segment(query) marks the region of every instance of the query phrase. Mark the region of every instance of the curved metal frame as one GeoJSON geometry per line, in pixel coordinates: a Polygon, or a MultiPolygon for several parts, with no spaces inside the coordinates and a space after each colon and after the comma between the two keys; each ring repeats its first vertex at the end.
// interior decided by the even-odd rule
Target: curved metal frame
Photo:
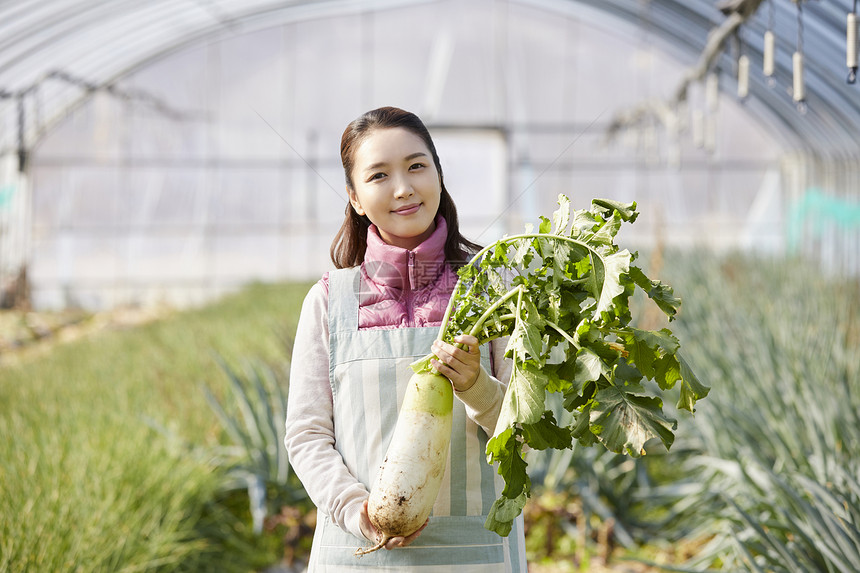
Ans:
{"type": "MultiPolygon", "coordinates": [[[[107,86],[163,55],[220,34],[257,29],[291,20],[407,4],[411,0],[324,0],[315,2],[263,0],[165,0],[143,3],[132,0],[43,0],[37,3],[0,5],[0,115],[16,113],[17,99],[57,69],[86,76],[90,80],[107,86]]],[[[750,97],[778,123],[777,131],[788,135],[786,146],[814,156],[860,157],[860,85],[846,84],[844,24],[851,2],[844,6],[835,0],[804,1],[804,44],[808,113],[800,114],[782,86],[791,85],[791,59],[797,34],[795,4],[788,0],[773,0],[776,11],[775,31],[778,40],[775,78],[778,86],[772,89],[759,74],[751,74],[750,97]]],[[[711,0],[534,0],[532,3],[573,12],[588,7],[589,13],[647,28],[648,33],[684,61],[696,58],[703,48],[709,31],[724,18],[711,0]]],[[[761,69],[761,38],[766,28],[768,2],[743,26],[744,49],[751,58],[753,69],[761,69]]],[[[57,117],[89,96],[72,85],[56,89],[40,103],[46,117],[57,117]]],[[[718,60],[719,72],[728,78],[724,85],[734,85],[731,49],[726,49],[718,60]]],[[[7,147],[13,140],[8,132],[0,147],[7,147]]],[[[28,131],[29,145],[39,135],[28,131]]]]}

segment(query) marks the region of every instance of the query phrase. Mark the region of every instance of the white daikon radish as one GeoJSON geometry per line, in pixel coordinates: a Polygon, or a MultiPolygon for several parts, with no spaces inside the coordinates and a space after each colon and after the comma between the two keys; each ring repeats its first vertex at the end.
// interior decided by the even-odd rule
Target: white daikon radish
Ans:
{"type": "Polygon", "coordinates": [[[372,523],[384,536],[374,547],[356,550],[356,555],[363,555],[380,549],[393,537],[408,536],[418,530],[427,520],[437,497],[446,467],[452,427],[453,389],[450,381],[444,376],[428,372],[415,373],[410,379],[392,438],[368,500],[368,515],[372,523]]]}

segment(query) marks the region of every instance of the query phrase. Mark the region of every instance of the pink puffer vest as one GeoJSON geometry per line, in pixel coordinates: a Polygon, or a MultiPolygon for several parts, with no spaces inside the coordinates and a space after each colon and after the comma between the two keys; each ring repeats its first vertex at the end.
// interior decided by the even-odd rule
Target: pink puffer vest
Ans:
{"type": "MultiPolygon", "coordinates": [[[[437,326],[441,323],[452,290],[457,280],[457,276],[445,260],[444,247],[447,236],[447,225],[443,217],[437,215],[435,232],[412,251],[385,243],[380,237],[374,224],[368,230],[365,259],[361,266],[361,284],[359,294],[359,329],[437,326]]],[[[328,273],[321,278],[327,294],[328,290],[328,273]]]]}

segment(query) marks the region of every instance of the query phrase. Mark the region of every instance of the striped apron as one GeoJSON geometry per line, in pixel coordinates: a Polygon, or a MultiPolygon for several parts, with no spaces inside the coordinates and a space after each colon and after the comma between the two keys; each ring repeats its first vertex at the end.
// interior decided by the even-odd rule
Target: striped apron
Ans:
{"type": "MultiPolygon", "coordinates": [[[[452,440],[445,476],[428,525],[409,547],[377,551],[361,557],[354,556],[355,548],[370,546],[370,542],[343,531],[320,512],[314,537],[308,573],[340,573],[352,571],[388,571],[426,573],[468,572],[473,573],[527,572],[521,515],[516,521],[510,536],[503,538],[484,528],[485,519],[503,483],[485,457],[487,437],[483,429],[467,417],[462,403],[455,398],[452,440]]],[[[335,270],[329,274],[330,379],[333,393],[336,447],[350,471],[369,489],[383,460],[411,374],[410,363],[428,353],[439,330],[435,327],[358,330],[358,303],[359,268],[335,270]]],[[[486,349],[482,349],[482,366],[491,372],[486,349]]]]}

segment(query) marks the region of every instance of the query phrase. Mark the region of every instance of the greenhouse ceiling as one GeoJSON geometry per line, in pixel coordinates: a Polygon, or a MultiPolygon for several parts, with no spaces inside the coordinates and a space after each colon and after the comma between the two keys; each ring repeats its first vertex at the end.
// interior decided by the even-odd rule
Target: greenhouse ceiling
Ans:
{"type": "MultiPolygon", "coordinates": [[[[141,96],[123,91],[121,80],[130,73],[166,55],[193,44],[294,21],[426,3],[433,0],[317,0],[308,2],[260,0],[59,0],[19,1],[0,2],[0,152],[23,151],[33,146],[51,125],[97,90],[108,90],[121,97],[141,96]],[[35,114],[39,121],[26,121],[35,114]]],[[[747,54],[752,70],[749,81],[750,113],[764,106],[777,133],[784,135],[786,147],[839,159],[860,157],[860,84],[849,83],[846,56],[846,22],[848,13],[857,8],[854,0],[722,0],[518,0],[523,4],[600,19],[604,25],[631,25],[646,32],[662,48],[690,66],[689,84],[702,79],[707,72],[718,72],[723,91],[737,90],[737,55],[747,54]],[[769,80],[761,73],[763,37],[769,29],[775,37],[774,71],[769,80]],[[793,95],[793,54],[799,50],[804,55],[804,96],[800,102],[793,95]]],[[[686,82],[667,96],[669,106],[686,99],[686,82]]]]}

